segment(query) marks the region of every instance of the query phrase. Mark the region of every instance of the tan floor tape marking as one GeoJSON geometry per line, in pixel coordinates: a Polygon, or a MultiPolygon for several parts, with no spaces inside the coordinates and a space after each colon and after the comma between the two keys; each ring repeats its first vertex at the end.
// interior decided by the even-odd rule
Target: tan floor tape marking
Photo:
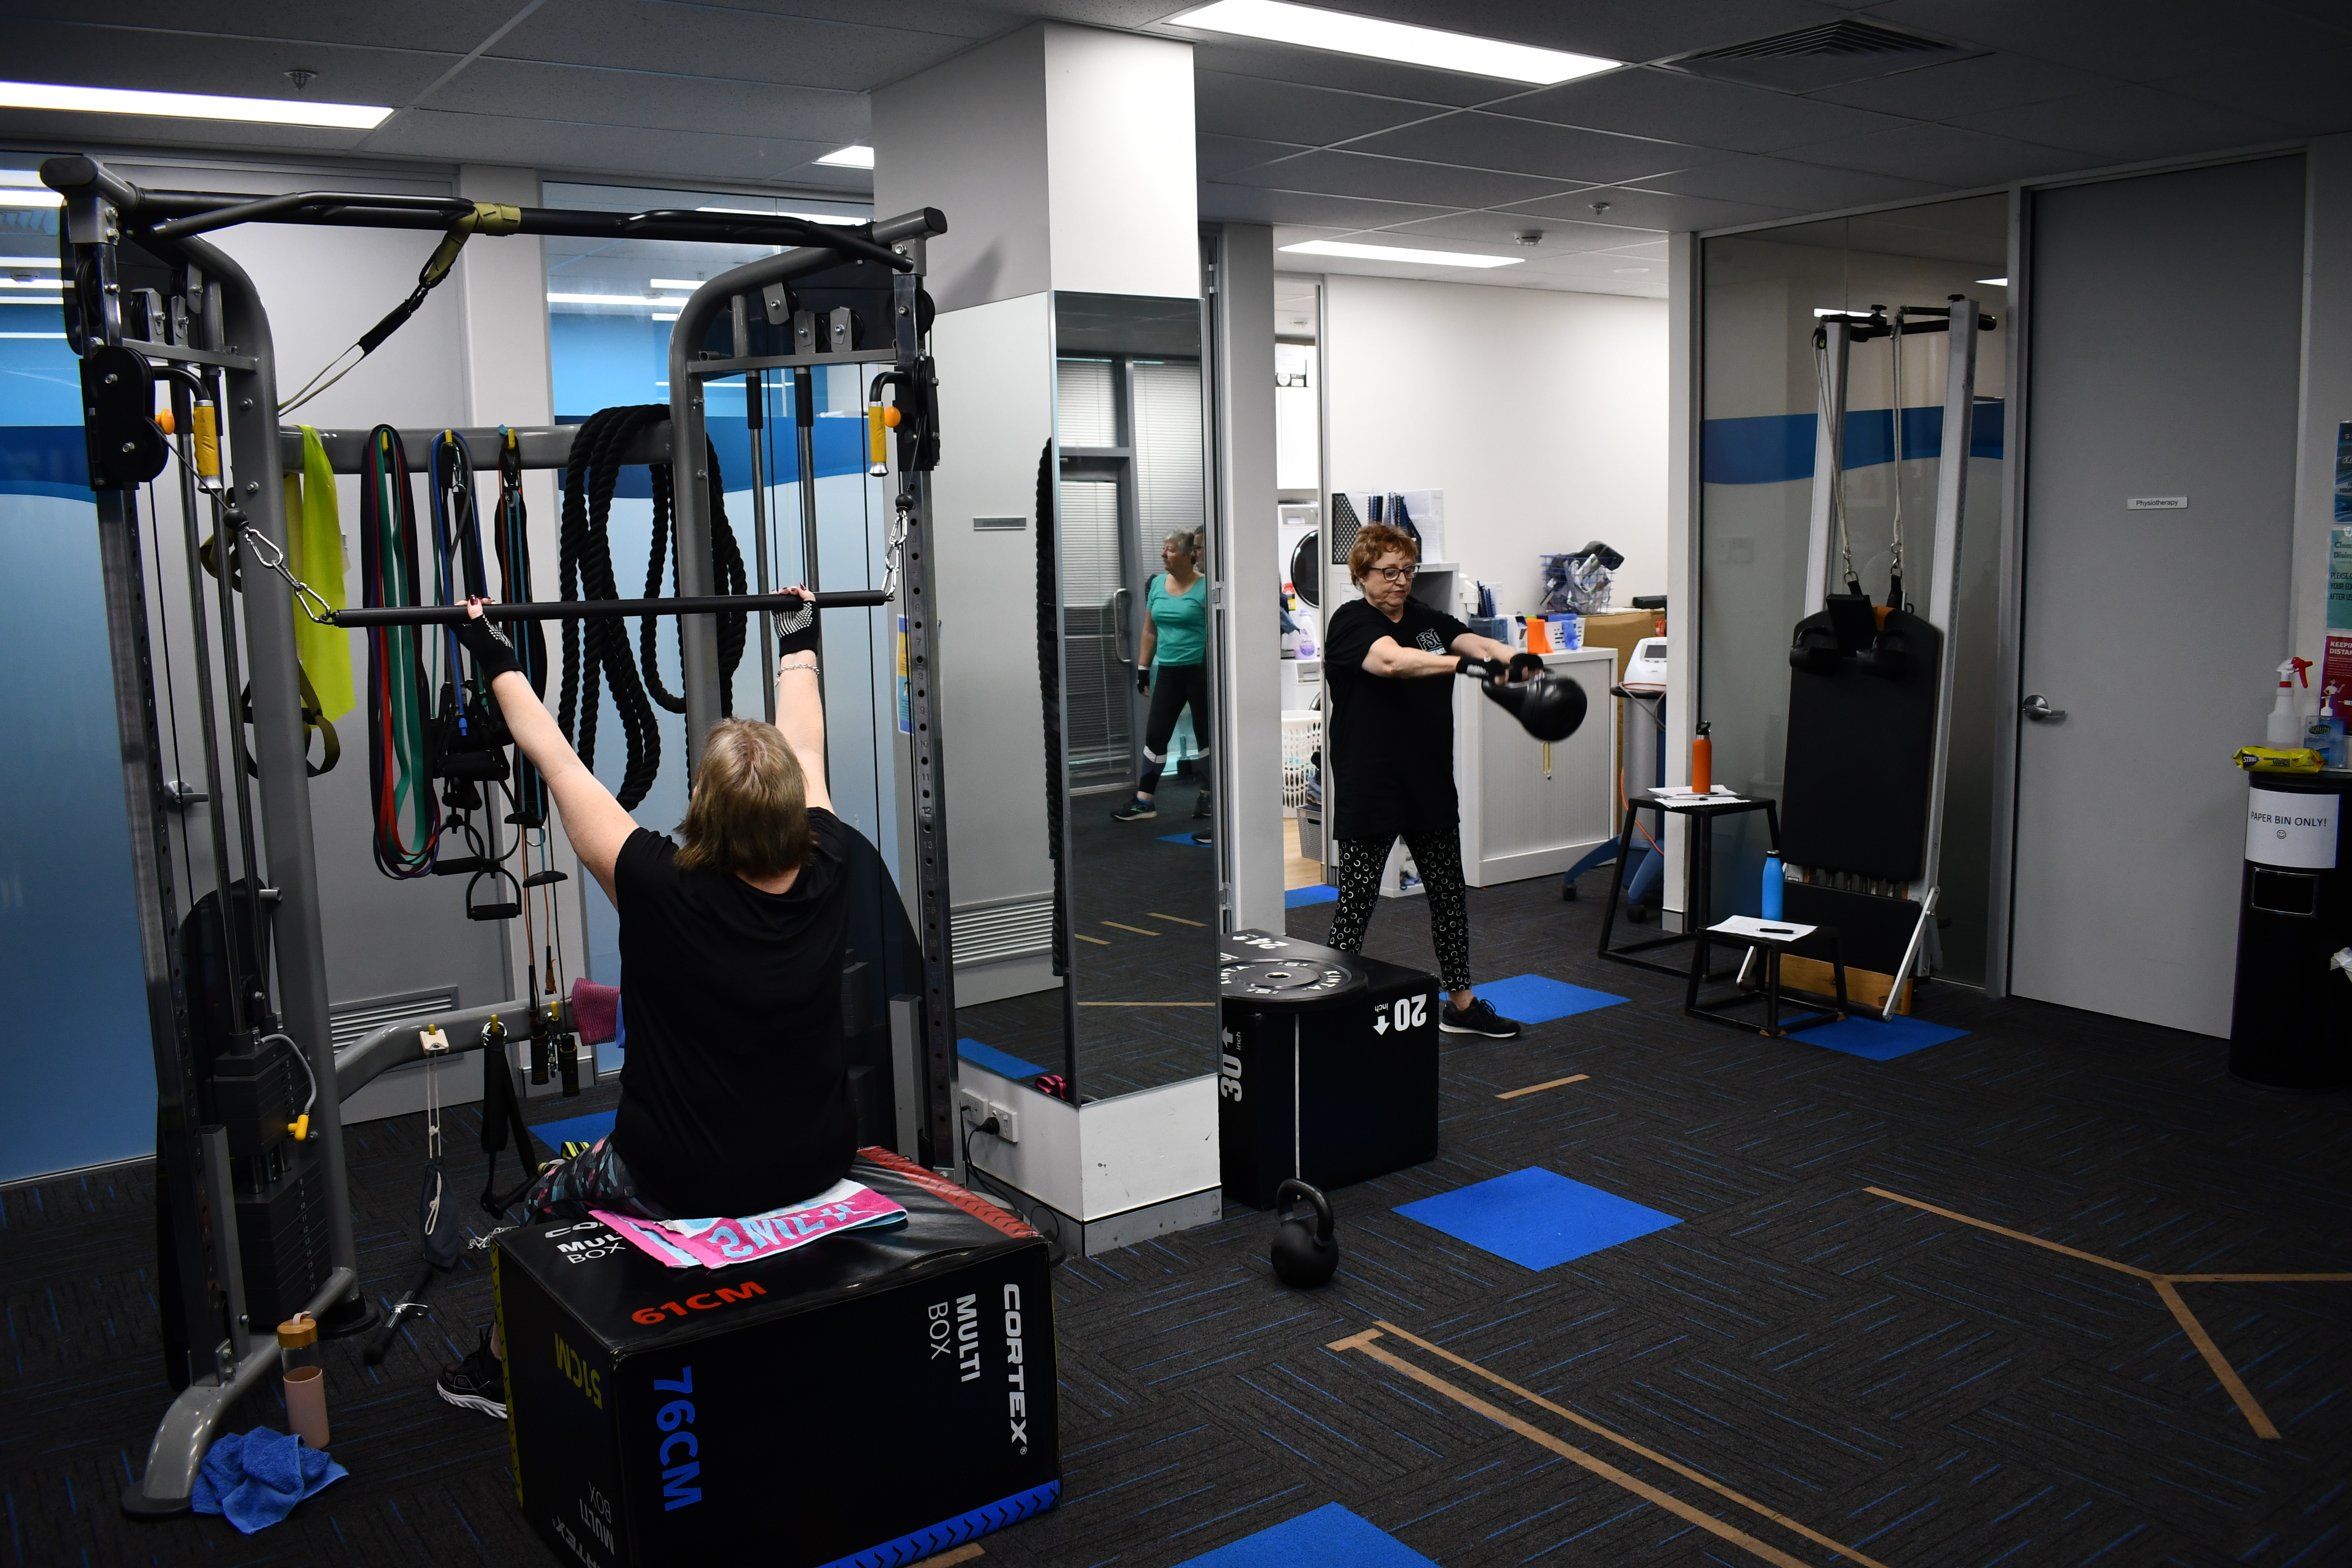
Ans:
{"type": "Polygon", "coordinates": [[[1590,1074],[1578,1074],[1572,1076],[1514,1090],[1498,1093],[1495,1096],[1497,1100],[1507,1100],[1570,1084],[1588,1080],[1590,1074]]]}
{"type": "Polygon", "coordinates": [[[2146,1270],[1874,1186],[1864,1191],[1990,1232],[2142,1279],[2149,1283],[2260,1438],[2276,1440],[2282,1434],[2175,1288],[2179,1283],[2352,1282],[2352,1273],[2200,1273],[2165,1274],[2146,1270]]]}
{"type": "Polygon", "coordinates": [[[949,1568],[985,1554],[983,1548],[974,1542],[962,1545],[910,1564],[908,1568],[949,1568]]]}
{"type": "Polygon", "coordinates": [[[1144,928],[1136,927],[1113,921],[1105,920],[1097,922],[1107,926],[1135,933],[1157,938],[1164,933],[1144,928]]]}
{"type": "Polygon", "coordinates": [[[1370,1357],[1685,1521],[1781,1568],[1811,1568],[1801,1560],[1628,1473],[1372,1342],[1387,1331],[1476,1372],[1537,1404],[1654,1461],[1869,1568],[1885,1568],[1884,1564],[1840,1544],[1629,1440],[1487,1373],[1484,1370],[1386,1323],[1327,1346],[1333,1351],[1357,1350],[1370,1357]]]}
{"type": "Polygon", "coordinates": [[[1148,917],[1170,921],[1195,928],[1205,929],[1205,922],[1165,914],[1158,911],[1147,911],[1148,917]]]}

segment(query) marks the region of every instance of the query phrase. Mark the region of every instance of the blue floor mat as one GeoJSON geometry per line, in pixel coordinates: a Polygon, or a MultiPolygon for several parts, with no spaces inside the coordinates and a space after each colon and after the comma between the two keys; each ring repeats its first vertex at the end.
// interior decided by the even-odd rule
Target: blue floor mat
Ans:
{"type": "Polygon", "coordinates": [[[1542,1270],[1679,1223],[1680,1219],[1538,1167],[1533,1167],[1397,1207],[1394,1212],[1529,1269],[1542,1270]]]}
{"type": "Polygon", "coordinates": [[[616,1111],[607,1110],[569,1119],[530,1125],[530,1131],[552,1152],[560,1152],[562,1143],[568,1142],[593,1144],[609,1134],[614,1125],[616,1111]]]}
{"type": "Polygon", "coordinates": [[[1196,847],[1207,847],[1210,846],[1195,844],[1191,831],[1181,833],[1159,836],[1159,841],[1196,847]]]}
{"type": "Polygon", "coordinates": [[[1791,1039],[1875,1061],[1893,1059],[1966,1035],[1969,1031],[1899,1016],[1889,1021],[1855,1016],[1792,1033],[1791,1039]]]}
{"type": "Polygon", "coordinates": [[[1180,1568],[1435,1568],[1435,1563],[1335,1502],[1188,1561],[1180,1568]]]}
{"type": "Polygon", "coordinates": [[[1286,890],[1285,897],[1286,909],[1292,909],[1336,901],[1339,891],[1334,887],[1328,885],[1313,885],[1286,890]]]}
{"type": "Polygon", "coordinates": [[[1539,1024],[1625,1002],[1625,997],[1548,978],[1538,974],[1529,973],[1476,984],[1476,994],[1486,1001],[1504,1017],[1529,1024],[1539,1024]]]}
{"type": "Polygon", "coordinates": [[[1025,1084],[1047,1073],[1049,1069],[967,1037],[958,1040],[958,1054],[989,1070],[1025,1084]]]}

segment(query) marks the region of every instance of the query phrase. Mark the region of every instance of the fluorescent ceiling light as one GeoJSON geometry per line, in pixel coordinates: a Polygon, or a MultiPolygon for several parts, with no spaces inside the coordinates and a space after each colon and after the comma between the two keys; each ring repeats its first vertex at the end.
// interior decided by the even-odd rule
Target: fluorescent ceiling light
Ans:
{"type": "Polygon", "coordinates": [[[870,145],[852,143],[815,159],[818,164],[868,170],[875,168],[875,151],[870,145]]]}
{"type": "Polygon", "coordinates": [[[1550,85],[1615,68],[1623,62],[1270,0],[1213,0],[1213,4],[1165,19],[1174,25],[1468,74],[1550,85]]]}
{"type": "Polygon", "coordinates": [[[39,289],[54,293],[62,289],[61,279],[0,279],[0,289],[39,289]]]}
{"type": "Polygon", "coordinates": [[[293,100],[265,99],[19,82],[0,82],[0,107],[121,113],[175,118],[260,122],[364,130],[375,128],[394,112],[389,107],[293,100]]]}
{"type": "Polygon", "coordinates": [[[30,189],[0,186],[0,207],[55,207],[62,205],[62,197],[57,193],[47,188],[30,189]]]}
{"type": "Polygon", "coordinates": [[[1525,258],[1514,257],[1496,257],[1334,241],[1317,240],[1295,244],[1280,247],[1286,252],[1407,264],[1489,268],[1520,264],[1525,258]]]}
{"type": "Polygon", "coordinates": [[[0,257],[0,268],[14,268],[59,269],[62,265],[57,258],[16,257],[0,257]]]}
{"type": "Polygon", "coordinates": [[[1980,279],[1974,280],[1982,285],[2005,288],[2009,286],[2009,280],[2006,277],[1980,279]]]}
{"type": "Polygon", "coordinates": [[[648,286],[656,289],[683,289],[690,293],[699,289],[702,285],[702,280],[691,280],[651,279],[648,286]]]}
{"type": "Polygon", "coordinates": [[[677,321],[679,318],[679,312],[665,313],[657,312],[652,315],[651,320],[656,322],[668,321],[677,321]]]}

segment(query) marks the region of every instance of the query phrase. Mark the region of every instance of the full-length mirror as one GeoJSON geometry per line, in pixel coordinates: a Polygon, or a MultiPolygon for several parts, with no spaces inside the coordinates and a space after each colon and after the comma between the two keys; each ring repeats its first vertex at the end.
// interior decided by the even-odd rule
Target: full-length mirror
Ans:
{"type": "Polygon", "coordinates": [[[1217,917],[1213,755],[1214,542],[1208,537],[1199,303],[1194,300],[1061,293],[1054,296],[1054,441],[1040,459],[1034,613],[1042,731],[1054,921],[1051,942],[1055,987],[958,1004],[966,1058],[1025,1079],[1034,1068],[1060,1073],[1079,1101],[1108,1099],[1215,1072],[1217,917]]]}

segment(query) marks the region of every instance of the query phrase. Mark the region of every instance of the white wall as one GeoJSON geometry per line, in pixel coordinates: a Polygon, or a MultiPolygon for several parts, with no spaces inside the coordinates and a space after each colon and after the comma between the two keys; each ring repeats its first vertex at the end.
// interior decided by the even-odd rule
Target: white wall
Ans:
{"type": "Polygon", "coordinates": [[[1534,610],[1539,596],[1538,552],[1569,551],[1599,537],[1625,554],[1616,597],[1667,592],[1668,339],[1665,300],[1335,275],[1326,277],[1328,340],[1323,346],[1328,414],[1327,490],[1443,489],[1447,553],[1472,577],[1497,584],[1504,612],[1534,610]]]}

